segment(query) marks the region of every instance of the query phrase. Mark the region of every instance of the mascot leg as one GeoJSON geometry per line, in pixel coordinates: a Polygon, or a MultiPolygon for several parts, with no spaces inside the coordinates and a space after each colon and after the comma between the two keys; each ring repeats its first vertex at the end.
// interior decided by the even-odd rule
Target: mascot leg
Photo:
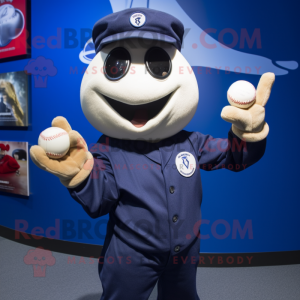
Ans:
{"type": "Polygon", "coordinates": [[[159,277],[162,273],[169,257],[168,253],[163,254],[159,253],[148,254],[137,251],[123,242],[115,236],[112,236],[108,245],[104,245],[99,262],[99,274],[103,289],[101,300],[136,300],[147,300],[149,297],[159,277]]]}
{"type": "Polygon", "coordinates": [[[196,282],[197,267],[199,262],[199,252],[200,240],[196,238],[195,242],[177,256],[170,256],[168,263],[164,271],[160,277],[158,283],[158,296],[157,300],[183,300],[181,299],[190,300],[199,300],[199,296],[197,295],[196,282]]]}

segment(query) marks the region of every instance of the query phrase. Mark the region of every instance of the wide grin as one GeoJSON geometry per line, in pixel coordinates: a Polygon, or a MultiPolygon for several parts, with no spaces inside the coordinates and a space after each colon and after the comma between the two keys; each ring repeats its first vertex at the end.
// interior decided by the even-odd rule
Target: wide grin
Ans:
{"type": "Polygon", "coordinates": [[[170,98],[171,94],[170,94],[160,99],[150,103],[139,105],[132,105],[126,104],[103,95],[111,107],[120,115],[124,118],[131,122],[135,127],[140,128],[144,126],[149,120],[153,118],[160,113],[170,98]]]}

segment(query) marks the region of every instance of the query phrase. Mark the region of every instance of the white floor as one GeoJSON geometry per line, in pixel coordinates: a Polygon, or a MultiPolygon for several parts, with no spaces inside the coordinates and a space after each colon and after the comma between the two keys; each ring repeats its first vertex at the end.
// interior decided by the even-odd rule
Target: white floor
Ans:
{"type": "MultiPolygon", "coordinates": [[[[45,277],[34,277],[33,265],[24,264],[24,259],[31,247],[26,246],[4,239],[0,237],[0,300],[18,300],[22,299],[39,300],[51,300],[55,299],[72,300],[99,300],[101,296],[102,290],[98,275],[96,261],[90,260],[86,258],[74,257],[67,255],[53,252],[52,254],[55,259],[55,265],[46,267],[45,277]]],[[[237,268],[198,268],[197,285],[199,297],[203,300],[284,300],[300,300],[300,265],[291,265],[289,266],[259,267],[237,268]]],[[[156,300],[156,288],[149,299],[156,300]]]]}

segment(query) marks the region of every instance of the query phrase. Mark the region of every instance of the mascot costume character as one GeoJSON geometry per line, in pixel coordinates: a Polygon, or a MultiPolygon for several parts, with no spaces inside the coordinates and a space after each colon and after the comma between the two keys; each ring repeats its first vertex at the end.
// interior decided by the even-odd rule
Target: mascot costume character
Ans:
{"type": "Polygon", "coordinates": [[[38,167],[57,176],[73,197],[93,219],[109,214],[107,232],[99,266],[99,274],[103,288],[102,300],[147,300],[157,282],[159,300],[194,300],[199,299],[196,289],[196,278],[200,241],[195,231],[199,233],[200,207],[202,199],[202,188],[199,168],[210,165],[210,170],[226,168],[237,172],[257,162],[264,155],[269,128],[265,120],[265,109],[275,77],[271,72],[262,76],[258,85],[255,104],[246,109],[229,106],[223,108],[221,115],[224,120],[232,124],[226,139],[216,139],[198,132],[189,132],[182,130],[191,120],[197,108],[199,94],[197,82],[193,72],[180,73],[180,68],[192,69],[180,51],[183,40],[184,28],[180,21],[167,13],[145,8],[131,8],[107,16],[99,20],[93,28],[93,38],[97,53],[83,77],[80,96],[83,113],[91,124],[103,134],[90,151],[80,134],[73,130],[65,118],[57,116],[52,122],[52,126],[62,128],[70,134],[70,150],[63,158],[56,160],[48,158],[44,150],[38,146],[33,146],[30,152],[32,160],[38,167]]]}

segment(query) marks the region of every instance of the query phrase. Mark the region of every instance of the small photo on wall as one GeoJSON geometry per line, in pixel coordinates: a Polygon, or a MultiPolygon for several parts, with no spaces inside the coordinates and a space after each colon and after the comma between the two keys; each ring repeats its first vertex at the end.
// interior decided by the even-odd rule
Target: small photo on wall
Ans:
{"type": "Polygon", "coordinates": [[[28,160],[28,142],[14,142],[0,141],[0,191],[20,195],[29,196],[29,183],[28,160]]]}
{"type": "Polygon", "coordinates": [[[29,75],[26,74],[25,71],[20,71],[16,72],[2,73],[0,75],[0,126],[5,126],[28,127],[28,100],[29,94],[28,90],[29,86],[29,75]]]}

